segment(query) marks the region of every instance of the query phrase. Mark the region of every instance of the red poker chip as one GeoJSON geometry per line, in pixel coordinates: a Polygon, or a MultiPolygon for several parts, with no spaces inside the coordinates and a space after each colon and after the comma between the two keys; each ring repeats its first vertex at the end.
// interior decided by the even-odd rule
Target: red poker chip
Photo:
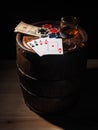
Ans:
{"type": "Polygon", "coordinates": [[[48,29],[52,28],[52,25],[50,24],[45,24],[41,26],[43,27],[42,28],[48,29]]]}
{"type": "Polygon", "coordinates": [[[54,34],[59,32],[60,31],[56,28],[53,28],[49,29],[50,34],[51,33],[55,33],[54,34]]]}

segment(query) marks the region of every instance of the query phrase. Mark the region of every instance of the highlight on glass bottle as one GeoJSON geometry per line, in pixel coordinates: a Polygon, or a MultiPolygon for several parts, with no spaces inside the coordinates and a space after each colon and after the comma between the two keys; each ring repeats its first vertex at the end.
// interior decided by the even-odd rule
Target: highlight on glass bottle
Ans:
{"type": "Polygon", "coordinates": [[[87,42],[87,35],[84,29],[79,26],[78,25],[78,21],[76,17],[72,16],[67,16],[65,17],[61,17],[60,26],[60,35],[62,38],[63,42],[64,50],[67,51],[75,49],[79,47],[84,47],[85,45],[86,40],[87,42]]]}

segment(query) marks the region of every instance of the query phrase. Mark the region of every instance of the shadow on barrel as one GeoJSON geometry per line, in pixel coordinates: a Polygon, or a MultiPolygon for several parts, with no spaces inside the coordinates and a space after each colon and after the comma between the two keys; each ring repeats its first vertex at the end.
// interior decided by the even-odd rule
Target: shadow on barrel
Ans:
{"type": "Polygon", "coordinates": [[[64,129],[65,130],[69,129],[70,130],[77,130],[89,128],[90,129],[94,129],[94,130],[98,129],[98,110],[98,95],[97,91],[98,81],[98,68],[94,68],[96,69],[88,69],[83,77],[81,77],[81,85],[80,90],[81,88],[80,96],[79,100],[70,108],[72,109],[67,109],[65,112],[57,114],[53,114],[51,116],[50,114],[46,115],[42,115],[38,114],[46,120],[64,129]]]}

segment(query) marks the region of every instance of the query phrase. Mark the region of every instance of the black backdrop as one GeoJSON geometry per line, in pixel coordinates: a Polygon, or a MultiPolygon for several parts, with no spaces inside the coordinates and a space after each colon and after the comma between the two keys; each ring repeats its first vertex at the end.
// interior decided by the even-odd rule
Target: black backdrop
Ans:
{"type": "Polygon", "coordinates": [[[23,3],[18,1],[17,2],[13,1],[13,4],[11,1],[8,5],[3,4],[3,6],[1,5],[3,9],[0,8],[0,41],[1,39],[0,48],[0,58],[3,59],[15,59],[16,57],[16,33],[14,33],[14,29],[19,22],[22,21],[26,22],[27,23],[32,23],[38,21],[51,19],[58,20],[63,16],[69,16],[67,15],[76,16],[78,19],[78,24],[85,29],[88,35],[87,48],[88,46],[88,58],[94,58],[92,59],[98,58],[98,35],[98,11],[97,7],[92,5],[92,3],[88,3],[86,4],[80,1],[78,3],[74,1],[73,2],[59,1],[58,0],[58,4],[55,0],[53,5],[52,1],[43,1],[45,2],[39,1],[34,1],[28,2],[24,1],[23,3]],[[90,6],[88,5],[91,4],[90,6]]]}

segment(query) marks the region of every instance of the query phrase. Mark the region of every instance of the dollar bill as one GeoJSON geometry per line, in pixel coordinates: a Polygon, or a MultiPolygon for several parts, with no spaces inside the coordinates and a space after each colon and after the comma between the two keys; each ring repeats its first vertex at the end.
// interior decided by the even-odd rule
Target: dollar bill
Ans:
{"type": "Polygon", "coordinates": [[[41,28],[30,24],[24,23],[26,22],[21,21],[15,28],[14,32],[19,32],[25,34],[36,36],[41,37],[41,33],[39,33],[39,29],[41,29],[41,28]]]}

